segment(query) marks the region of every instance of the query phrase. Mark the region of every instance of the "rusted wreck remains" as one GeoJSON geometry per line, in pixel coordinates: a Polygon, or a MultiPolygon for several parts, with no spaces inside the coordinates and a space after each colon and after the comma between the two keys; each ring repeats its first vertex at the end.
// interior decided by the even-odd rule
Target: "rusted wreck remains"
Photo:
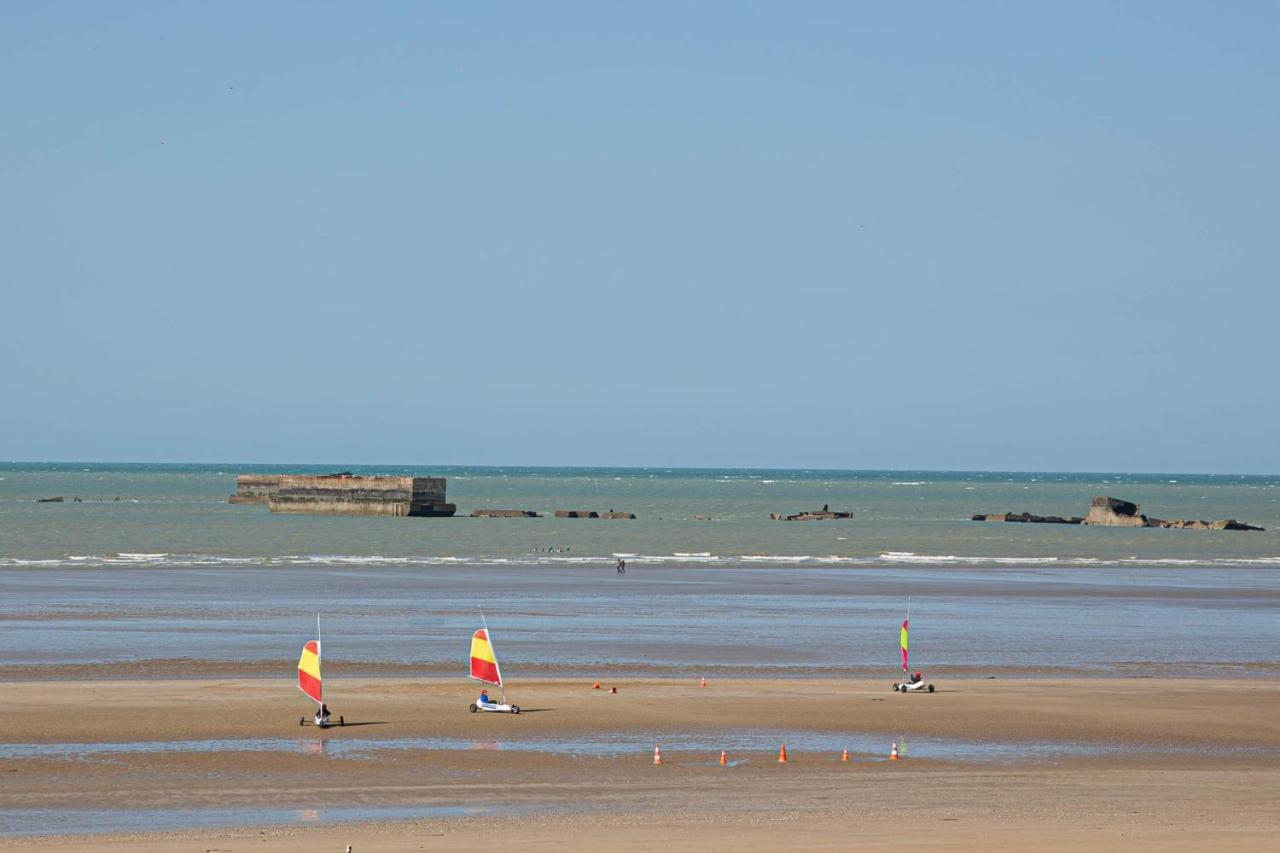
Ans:
{"type": "Polygon", "coordinates": [[[1084,517],[1042,516],[1026,513],[977,514],[971,517],[975,521],[1069,524],[1080,524],[1091,526],[1248,531],[1261,531],[1265,528],[1248,524],[1231,519],[1214,521],[1186,520],[1166,520],[1143,515],[1138,504],[1109,496],[1096,496],[1092,498],[1088,515],[1084,517]]]}

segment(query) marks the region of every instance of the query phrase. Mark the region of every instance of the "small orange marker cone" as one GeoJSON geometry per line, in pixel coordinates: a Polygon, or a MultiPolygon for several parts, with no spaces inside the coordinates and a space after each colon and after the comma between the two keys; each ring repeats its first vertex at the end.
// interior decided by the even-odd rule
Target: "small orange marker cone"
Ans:
{"type": "Polygon", "coordinates": [[[781,745],[778,759],[778,763],[788,763],[788,758],[785,743],[781,745]]]}
{"type": "Polygon", "coordinates": [[[601,685],[599,681],[595,681],[592,686],[592,689],[601,689],[601,685]]]}
{"type": "Polygon", "coordinates": [[[655,744],[654,756],[653,763],[656,767],[662,765],[662,759],[659,746],[658,744],[655,744]]]}
{"type": "Polygon", "coordinates": [[[849,762],[849,755],[846,747],[843,751],[841,761],[844,762],[849,762]]]}
{"type": "Polygon", "coordinates": [[[721,766],[727,766],[727,758],[726,753],[723,749],[720,756],[720,760],[719,762],[721,766]]]}
{"type": "Polygon", "coordinates": [[[895,740],[892,744],[891,753],[888,760],[895,761],[900,760],[897,744],[895,740]]]}
{"type": "Polygon", "coordinates": [[[707,687],[707,682],[705,677],[704,675],[701,679],[700,683],[700,687],[705,688],[707,687]]]}

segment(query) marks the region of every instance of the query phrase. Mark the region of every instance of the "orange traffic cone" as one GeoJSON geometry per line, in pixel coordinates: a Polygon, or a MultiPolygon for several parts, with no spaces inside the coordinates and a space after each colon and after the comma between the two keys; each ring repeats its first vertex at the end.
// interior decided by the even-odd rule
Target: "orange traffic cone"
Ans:
{"type": "Polygon", "coordinates": [[[844,762],[849,762],[849,755],[846,747],[843,751],[841,761],[844,762]]]}
{"type": "Polygon", "coordinates": [[[655,744],[654,756],[653,763],[656,767],[662,765],[662,759],[659,746],[658,744],[655,744]]]}
{"type": "Polygon", "coordinates": [[[781,745],[778,759],[778,763],[788,763],[788,758],[785,743],[781,745]]]}
{"type": "Polygon", "coordinates": [[[707,682],[705,677],[704,675],[701,679],[700,683],[700,687],[705,688],[707,687],[707,682]]]}
{"type": "Polygon", "coordinates": [[[720,756],[720,760],[719,762],[721,766],[727,766],[727,758],[726,753],[723,749],[720,756]]]}
{"type": "Polygon", "coordinates": [[[899,756],[898,747],[895,740],[892,744],[891,753],[888,760],[895,761],[900,760],[899,756]]]}
{"type": "Polygon", "coordinates": [[[595,681],[592,686],[592,689],[601,689],[601,685],[599,681],[595,681]]]}

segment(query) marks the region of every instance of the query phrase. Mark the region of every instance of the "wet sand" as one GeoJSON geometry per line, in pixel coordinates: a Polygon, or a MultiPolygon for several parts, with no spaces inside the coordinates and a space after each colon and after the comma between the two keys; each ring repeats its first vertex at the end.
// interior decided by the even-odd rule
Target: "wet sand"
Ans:
{"type": "Polygon", "coordinates": [[[509,693],[526,711],[519,716],[467,713],[474,690],[457,680],[334,679],[329,704],[352,725],[323,732],[296,724],[310,706],[285,680],[237,679],[6,683],[4,743],[172,742],[250,738],[289,739],[287,750],[254,751],[223,743],[210,751],[174,750],[0,758],[0,811],[55,815],[86,809],[140,816],[125,834],[0,839],[0,847],[64,850],[338,850],[527,849],[835,849],[939,845],[975,849],[1001,844],[1052,849],[1121,846],[1134,849],[1271,848],[1280,829],[1280,714],[1280,687],[1260,681],[1138,679],[962,680],[939,682],[936,694],[901,696],[890,692],[887,678],[867,682],[714,680],[703,690],[695,680],[605,680],[619,693],[591,690],[589,681],[520,681],[509,693]],[[894,763],[885,760],[890,742],[912,740],[1001,742],[1014,748],[997,762],[927,757],[927,749],[894,763]],[[718,765],[717,735],[746,729],[804,734],[804,748],[792,745],[787,765],[777,764],[777,745],[734,750],[729,768],[718,765]],[[249,815],[232,827],[148,834],[162,822],[146,815],[210,812],[249,815]],[[458,739],[463,747],[340,752],[341,740],[458,739]],[[575,754],[568,750],[505,748],[513,743],[603,739],[623,744],[607,754],[575,754]],[[703,744],[697,749],[664,748],[664,766],[652,766],[652,737],[703,744]],[[856,737],[883,747],[842,764],[839,751],[856,737]],[[1101,747],[1044,756],[1035,749],[1047,742],[1101,747]],[[337,814],[364,820],[325,826],[337,814]]]}
{"type": "MultiPolygon", "coordinates": [[[[158,658],[134,661],[44,664],[0,664],[0,682],[56,681],[101,682],[222,679],[226,680],[281,679],[282,668],[279,661],[158,658]]],[[[1251,679],[1280,678],[1280,661],[1216,661],[1206,662],[1179,661],[1175,664],[1153,661],[1110,663],[1101,673],[1098,666],[1036,666],[995,664],[930,666],[931,676],[944,680],[1014,679],[1018,680],[1126,678],[1196,679],[1228,676],[1251,679]]],[[[785,668],[785,674],[757,673],[744,674],[741,666],[644,664],[607,662],[590,666],[590,677],[610,678],[616,681],[647,679],[664,681],[696,679],[702,675],[720,680],[797,680],[794,668],[785,668]]],[[[357,679],[456,680],[458,663],[409,663],[346,659],[324,662],[326,678],[357,679]]],[[[804,680],[883,679],[885,666],[825,664],[803,667],[804,680]]],[[[520,674],[527,679],[562,679],[564,667],[557,663],[521,663],[520,674]]]]}
{"type": "Polygon", "coordinates": [[[1144,674],[1170,678],[1271,677],[1280,676],[1280,637],[1274,629],[1280,606],[1280,574],[1269,568],[985,566],[852,568],[641,566],[619,577],[610,562],[604,567],[496,565],[453,568],[328,566],[271,568],[7,568],[0,576],[0,680],[17,681],[46,677],[76,679],[286,677],[302,641],[315,633],[316,589],[324,590],[327,675],[456,678],[481,606],[490,614],[505,669],[522,677],[757,678],[807,677],[833,680],[878,675],[894,665],[898,627],[912,599],[913,658],[934,677],[1106,677],[1144,674]],[[822,641],[814,642],[815,625],[824,627],[822,641]]]}

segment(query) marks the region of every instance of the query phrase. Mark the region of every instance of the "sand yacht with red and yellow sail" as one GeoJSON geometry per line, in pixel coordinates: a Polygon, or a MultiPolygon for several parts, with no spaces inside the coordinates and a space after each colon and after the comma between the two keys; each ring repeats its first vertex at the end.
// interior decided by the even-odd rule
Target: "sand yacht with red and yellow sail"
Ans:
{"type": "MultiPolygon", "coordinates": [[[[330,713],[324,700],[321,661],[320,617],[317,613],[317,639],[305,642],[298,664],[297,687],[318,705],[313,718],[314,725],[321,728],[326,728],[332,725],[330,713]]],[[[306,717],[299,719],[299,725],[305,725],[306,717]]],[[[344,725],[344,720],[340,715],[338,725],[344,725]]]]}
{"type": "Polygon", "coordinates": [[[480,711],[520,713],[520,706],[507,703],[500,667],[498,663],[491,635],[482,612],[481,615],[483,627],[475,631],[471,639],[469,677],[486,684],[494,685],[501,690],[501,701],[486,701],[487,691],[482,692],[482,696],[469,706],[472,713],[480,711]]]}

